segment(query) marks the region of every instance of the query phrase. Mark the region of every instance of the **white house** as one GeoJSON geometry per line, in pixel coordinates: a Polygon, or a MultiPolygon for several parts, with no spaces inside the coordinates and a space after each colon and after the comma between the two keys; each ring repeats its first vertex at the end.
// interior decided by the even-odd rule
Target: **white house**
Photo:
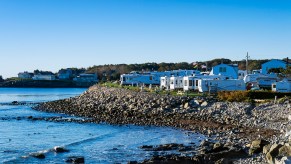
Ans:
{"type": "Polygon", "coordinates": [[[56,76],[54,75],[48,75],[39,74],[35,75],[31,78],[34,80],[48,80],[49,81],[56,80],[56,76]]]}
{"type": "Polygon", "coordinates": [[[82,82],[89,83],[97,83],[98,81],[97,75],[95,74],[80,74],[80,75],[74,78],[73,81],[78,82],[84,83],[82,82]]]}
{"type": "Polygon", "coordinates": [[[214,79],[216,80],[210,79],[202,79],[198,80],[198,88],[199,92],[209,92],[226,91],[231,91],[246,90],[246,86],[243,80],[233,79],[214,79]]]}
{"type": "Polygon", "coordinates": [[[220,64],[215,66],[214,66],[211,71],[209,75],[223,75],[229,77],[233,79],[237,79],[238,77],[238,65],[236,64],[231,65],[227,64],[220,64]]]}
{"type": "Polygon", "coordinates": [[[286,67],[287,63],[285,61],[274,59],[271,60],[267,62],[262,64],[262,74],[268,74],[268,71],[273,68],[281,68],[286,69],[286,67]]]}
{"type": "Polygon", "coordinates": [[[18,78],[25,79],[31,79],[32,78],[34,74],[32,73],[30,73],[26,71],[24,72],[22,72],[18,73],[18,78]]]}
{"type": "Polygon", "coordinates": [[[58,74],[58,78],[61,80],[67,80],[71,78],[73,73],[71,69],[63,69],[59,71],[58,74]]]}
{"type": "Polygon", "coordinates": [[[291,79],[286,79],[286,78],[282,80],[283,81],[273,83],[272,86],[272,91],[277,92],[291,92],[291,79]]]}

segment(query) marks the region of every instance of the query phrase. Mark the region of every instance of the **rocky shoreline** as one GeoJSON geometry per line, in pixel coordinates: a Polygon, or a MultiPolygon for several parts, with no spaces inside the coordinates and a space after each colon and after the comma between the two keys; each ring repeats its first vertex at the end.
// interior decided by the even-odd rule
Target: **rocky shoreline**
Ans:
{"type": "MultiPolygon", "coordinates": [[[[282,160],[290,162],[291,150],[290,144],[291,114],[290,99],[286,98],[281,99],[276,102],[269,102],[261,104],[242,103],[238,102],[231,103],[227,102],[219,102],[212,97],[199,97],[195,98],[155,94],[157,93],[140,92],[119,88],[111,88],[95,85],[81,95],[77,97],[39,104],[35,109],[50,112],[64,113],[72,115],[90,118],[90,121],[97,123],[104,122],[112,124],[125,124],[146,125],[167,126],[179,128],[206,135],[209,138],[194,149],[181,145],[174,149],[185,149],[182,154],[162,155],[155,156],[151,159],[145,160],[144,163],[212,163],[218,162],[223,163],[260,163],[273,162],[282,160]]],[[[151,148],[163,147],[163,145],[150,145],[151,148]]],[[[159,150],[163,152],[168,150],[159,150]]]]}

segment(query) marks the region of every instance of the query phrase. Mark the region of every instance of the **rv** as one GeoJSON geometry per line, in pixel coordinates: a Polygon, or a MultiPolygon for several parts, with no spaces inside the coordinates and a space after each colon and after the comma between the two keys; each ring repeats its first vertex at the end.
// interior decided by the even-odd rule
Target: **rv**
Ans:
{"type": "Polygon", "coordinates": [[[184,91],[193,90],[198,90],[198,80],[201,79],[227,79],[228,77],[220,75],[199,75],[201,76],[197,75],[199,76],[185,76],[183,79],[184,84],[183,85],[183,89],[184,91]]]}
{"type": "Polygon", "coordinates": [[[170,78],[170,90],[181,89],[183,89],[183,77],[181,76],[173,76],[171,77],[170,78]]]}
{"type": "Polygon", "coordinates": [[[282,81],[273,83],[272,86],[272,91],[277,92],[291,92],[291,79],[283,79],[282,81]]]}
{"type": "Polygon", "coordinates": [[[135,73],[131,74],[125,74],[121,75],[120,81],[121,79],[121,85],[142,85],[140,84],[147,85],[159,85],[160,83],[160,76],[157,74],[144,74],[135,73]]]}
{"type": "Polygon", "coordinates": [[[170,86],[170,77],[168,76],[163,76],[165,77],[161,77],[160,82],[160,88],[163,89],[169,90],[170,86]]]}
{"type": "Polygon", "coordinates": [[[257,85],[261,88],[271,88],[272,83],[276,82],[278,79],[277,75],[275,74],[269,74],[265,75],[258,73],[254,74],[249,74],[244,77],[244,82],[247,83],[252,83],[253,85],[257,85]]]}
{"type": "Polygon", "coordinates": [[[199,79],[198,82],[198,88],[199,92],[209,92],[226,91],[233,91],[242,90],[246,90],[246,88],[245,84],[243,80],[233,79],[199,79]]]}
{"type": "Polygon", "coordinates": [[[200,74],[200,72],[196,70],[172,70],[174,71],[156,72],[148,72],[142,73],[136,72],[132,72],[128,74],[124,74],[120,76],[121,85],[138,85],[142,84],[147,85],[160,85],[160,83],[161,77],[165,77],[165,76],[169,77],[174,76],[186,76],[191,75],[200,74]]]}

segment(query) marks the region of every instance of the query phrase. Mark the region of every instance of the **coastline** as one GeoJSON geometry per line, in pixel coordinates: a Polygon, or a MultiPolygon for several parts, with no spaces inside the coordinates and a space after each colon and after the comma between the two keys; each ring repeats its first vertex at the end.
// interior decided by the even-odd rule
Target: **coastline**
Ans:
{"type": "Polygon", "coordinates": [[[77,83],[73,81],[67,80],[69,81],[63,80],[51,80],[53,81],[45,80],[17,80],[19,81],[13,80],[11,81],[7,80],[9,81],[0,82],[0,88],[88,88],[96,83],[89,82],[91,83],[77,83]]]}
{"type": "MultiPolygon", "coordinates": [[[[199,97],[194,98],[174,96],[143,92],[139,92],[118,88],[109,88],[96,85],[78,97],[44,103],[35,107],[35,109],[49,112],[64,113],[72,115],[91,118],[93,122],[97,123],[104,122],[117,125],[124,124],[147,125],[165,126],[179,128],[192,131],[194,133],[199,133],[203,134],[209,138],[208,144],[202,144],[197,148],[208,149],[204,151],[197,150],[196,156],[183,158],[176,154],[175,157],[180,160],[195,161],[201,163],[215,162],[224,159],[234,162],[246,157],[246,163],[255,157],[247,154],[258,154],[262,156],[262,151],[255,153],[250,152],[254,147],[251,141],[262,140],[267,141],[269,145],[281,142],[286,143],[290,142],[285,135],[290,127],[290,122],[287,115],[291,113],[290,103],[289,99],[283,99],[277,103],[270,102],[258,105],[247,103],[240,103],[218,102],[212,98],[199,97]],[[221,155],[222,152],[233,153],[233,156],[230,155],[226,156],[221,155]],[[213,147],[217,143],[221,144],[217,148],[213,147]],[[216,157],[220,154],[221,158],[216,157]]],[[[154,161],[159,162],[172,160],[176,159],[172,157],[160,156],[144,162],[149,163],[154,161]]],[[[265,158],[258,162],[267,162],[265,158]]]]}

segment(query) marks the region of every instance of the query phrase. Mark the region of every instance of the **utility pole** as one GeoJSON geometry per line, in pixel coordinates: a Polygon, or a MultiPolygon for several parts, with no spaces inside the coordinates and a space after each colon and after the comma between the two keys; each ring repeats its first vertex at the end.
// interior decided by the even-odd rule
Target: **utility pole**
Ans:
{"type": "Polygon", "coordinates": [[[248,70],[248,61],[250,57],[248,54],[248,53],[247,51],[246,62],[246,67],[247,75],[249,71],[248,70]]]}

